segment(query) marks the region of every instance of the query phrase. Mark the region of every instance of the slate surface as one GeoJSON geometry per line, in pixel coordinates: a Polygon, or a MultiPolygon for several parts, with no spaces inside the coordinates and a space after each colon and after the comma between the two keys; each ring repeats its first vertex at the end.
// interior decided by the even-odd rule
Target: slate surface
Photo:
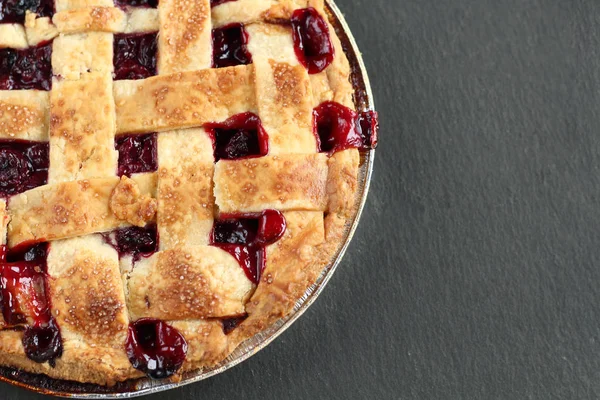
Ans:
{"type": "MultiPolygon", "coordinates": [[[[150,397],[146,400],[235,399],[591,399],[600,397],[600,146],[600,2],[593,0],[338,0],[365,56],[381,117],[381,139],[371,193],[359,230],[340,268],[317,303],[277,341],[245,363],[217,377],[182,389],[150,397]]],[[[0,384],[0,399],[38,400],[44,397],[0,384]]]]}

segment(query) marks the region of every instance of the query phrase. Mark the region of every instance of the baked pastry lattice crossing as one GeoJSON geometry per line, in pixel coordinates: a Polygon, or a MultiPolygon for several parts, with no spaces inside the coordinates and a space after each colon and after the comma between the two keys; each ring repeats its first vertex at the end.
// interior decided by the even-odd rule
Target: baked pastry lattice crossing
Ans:
{"type": "Polygon", "coordinates": [[[376,146],[377,121],[374,112],[355,112],[349,66],[340,43],[326,17],[322,0],[163,0],[157,1],[57,0],[52,4],[45,0],[21,10],[10,0],[0,0],[0,196],[0,218],[3,244],[0,262],[0,364],[64,379],[108,385],[143,376],[176,379],[183,372],[214,366],[227,357],[239,344],[288,314],[335,254],[355,213],[360,150],[376,146]]]}

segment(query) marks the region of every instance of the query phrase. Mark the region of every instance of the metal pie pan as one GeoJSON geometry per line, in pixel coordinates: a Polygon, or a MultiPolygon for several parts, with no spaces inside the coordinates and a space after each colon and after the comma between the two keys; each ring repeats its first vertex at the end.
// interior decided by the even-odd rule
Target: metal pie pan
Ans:
{"type": "MultiPolygon", "coordinates": [[[[322,291],[340,263],[357,227],[366,199],[372,174],[375,150],[361,153],[361,166],[359,178],[359,197],[356,214],[346,234],[346,238],[332,260],[318,279],[297,302],[292,312],[286,317],[279,320],[269,328],[244,342],[226,359],[214,367],[186,373],[180,382],[172,383],[144,378],[120,383],[112,387],[108,387],[54,379],[43,375],[32,374],[9,368],[0,367],[0,381],[43,394],[79,399],[123,399],[156,393],[184,386],[219,374],[249,358],[265,347],[288,328],[309,308],[322,291]]],[[[352,70],[352,81],[355,91],[354,100],[357,110],[374,110],[374,106],[371,88],[365,67],[356,43],[341,12],[332,0],[326,0],[326,9],[329,19],[341,41],[352,70]]]]}

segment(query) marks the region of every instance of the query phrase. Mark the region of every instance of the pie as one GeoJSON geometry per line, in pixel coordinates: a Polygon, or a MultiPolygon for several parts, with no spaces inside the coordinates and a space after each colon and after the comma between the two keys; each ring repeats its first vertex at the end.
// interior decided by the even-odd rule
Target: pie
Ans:
{"type": "Polygon", "coordinates": [[[218,365],[240,344],[288,314],[335,256],[356,213],[361,154],[377,144],[377,114],[355,108],[349,63],[320,0],[0,0],[0,303],[0,365],[60,379],[106,385],[141,377],[179,379],[183,373],[218,365]]]}

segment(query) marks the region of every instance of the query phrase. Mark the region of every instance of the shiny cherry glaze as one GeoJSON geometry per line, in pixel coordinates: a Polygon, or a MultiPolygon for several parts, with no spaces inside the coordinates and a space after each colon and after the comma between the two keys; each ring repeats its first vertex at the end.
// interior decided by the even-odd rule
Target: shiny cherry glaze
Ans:
{"type": "Polygon", "coordinates": [[[136,227],[136,226],[121,228],[113,232],[115,234],[103,234],[105,241],[118,251],[119,257],[132,255],[134,263],[143,257],[148,257],[158,251],[159,241],[156,224],[150,224],[145,227],[136,227]]]}
{"type": "Polygon", "coordinates": [[[335,54],[333,45],[330,38],[329,29],[326,21],[314,8],[310,7],[311,8],[299,9],[294,12],[291,19],[295,52],[297,57],[301,64],[305,66],[310,74],[315,74],[321,72],[333,62],[335,54]]]}
{"type": "Polygon", "coordinates": [[[51,89],[52,70],[51,65],[52,43],[45,43],[38,46],[20,50],[8,48],[0,49],[0,90],[17,90],[34,89],[47,91],[51,89]]]}
{"type": "Polygon", "coordinates": [[[48,176],[49,158],[49,143],[33,142],[17,140],[0,140],[0,197],[8,197],[42,185],[46,184],[48,176]]]}
{"type": "Polygon", "coordinates": [[[368,149],[376,147],[377,141],[378,121],[377,113],[369,111],[358,114],[349,108],[334,102],[325,102],[314,109],[313,114],[314,131],[317,136],[319,144],[319,150],[322,152],[335,152],[350,148],[368,149]]]}
{"type": "Polygon", "coordinates": [[[210,123],[203,126],[212,139],[213,143],[215,162],[224,159],[228,160],[253,157],[265,156],[268,152],[268,135],[262,126],[259,116],[249,112],[236,115],[221,123],[210,123]]]}
{"type": "Polygon", "coordinates": [[[9,326],[25,326],[23,345],[27,356],[32,360],[40,363],[48,361],[53,365],[56,358],[62,356],[62,341],[59,328],[50,311],[50,300],[47,295],[48,291],[47,280],[47,269],[46,260],[48,247],[47,243],[41,243],[28,247],[24,247],[7,253],[5,245],[1,249],[2,254],[0,264],[0,302],[4,319],[9,326]]]}
{"type": "Polygon", "coordinates": [[[152,33],[138,34],[115,34],[114,37],[113,47],[114,55],[113,59],[115,80],[136,79],[142,79],[156,75],[157,53],[157,32],[152,33]]]}
{"type": "Polygon", "coordinates": [[[153,172],[157,170],[157,133],[150,133],[152,134],[123,136],[117,137],[115,141],[115,147],[119,153],[117,175],[121,176],[125,175],[130,176],[135,173],[153,172]]]}
{"type": "Polygon", "coordinates": [[[253,283],[258,284],[265,266],[266,258],[265,247],[276,242],[284,235],[286,228],[286,222],[282,213],[275,210],[266,210],[259,214],[222,215],[221,219],[215,220],[211,236],[211,244],[228,252],[236,259],[248,277],[253,283]]]}
{"type": "Polygon", "coordinates": [[[181,367],[185,360],[187,351],[187,343],[184,338],[175,328],[160,320],[154,319],[146,318],[135,321],[129,325],[128,335],[126,343],[126,353],[133,367],[143,372],[153,379],[160,379],[169,377],[176,373],[181,367]]]}
{"type": "Polygon", "coordinates": [[[115,0],[114,2],[116,7],[118,7],[124,9],[128,7],[134,7],[153,8],[157,8],[158,4],[158,0],[115,0]]]}
{"type": "Polygon", "coordinates": [[[230,333],[246,319],[247,319],[248,315],[243,315],[243,316],[231,318],[223,319],[222,318],[223,330],[226,335],[230,333]]]}
{"type": "Polygon", "coordinates": [[[371,110],[359,113],[358,117],[358,121],[356,127],[360,134],[363,139],[364,144],[366,148],[376,148],[378,143],[378,132],[379,128],[378,113],[371,110]]]}
{"type": "Polygon", "coordinates": [[[252,63],[252,57],[247,47],[249,36],[243,25],[238,23],[234,23],[212,30],[213,46],[213,67],[218,68],[229,67],[239,65],[246,65],[252,63]]]}
{"type": "Polygon", "coordinates": [[[22,341],[27,357],[36,362],[41,363],[48,361],[51,366],[55,366],[55,360],[61,356],[63,350],[61,333],[55,319],[51,317],[47,324],[30,326],[26,328],[22,341]]]}
{"type": "Polygon", "coordinates": [[[41,17],[51,17],[54,13],[54,0],[0,0],[0,23],[11,23],[24,24],[25,20],[26,11],[29,10],[41,17]]]}

